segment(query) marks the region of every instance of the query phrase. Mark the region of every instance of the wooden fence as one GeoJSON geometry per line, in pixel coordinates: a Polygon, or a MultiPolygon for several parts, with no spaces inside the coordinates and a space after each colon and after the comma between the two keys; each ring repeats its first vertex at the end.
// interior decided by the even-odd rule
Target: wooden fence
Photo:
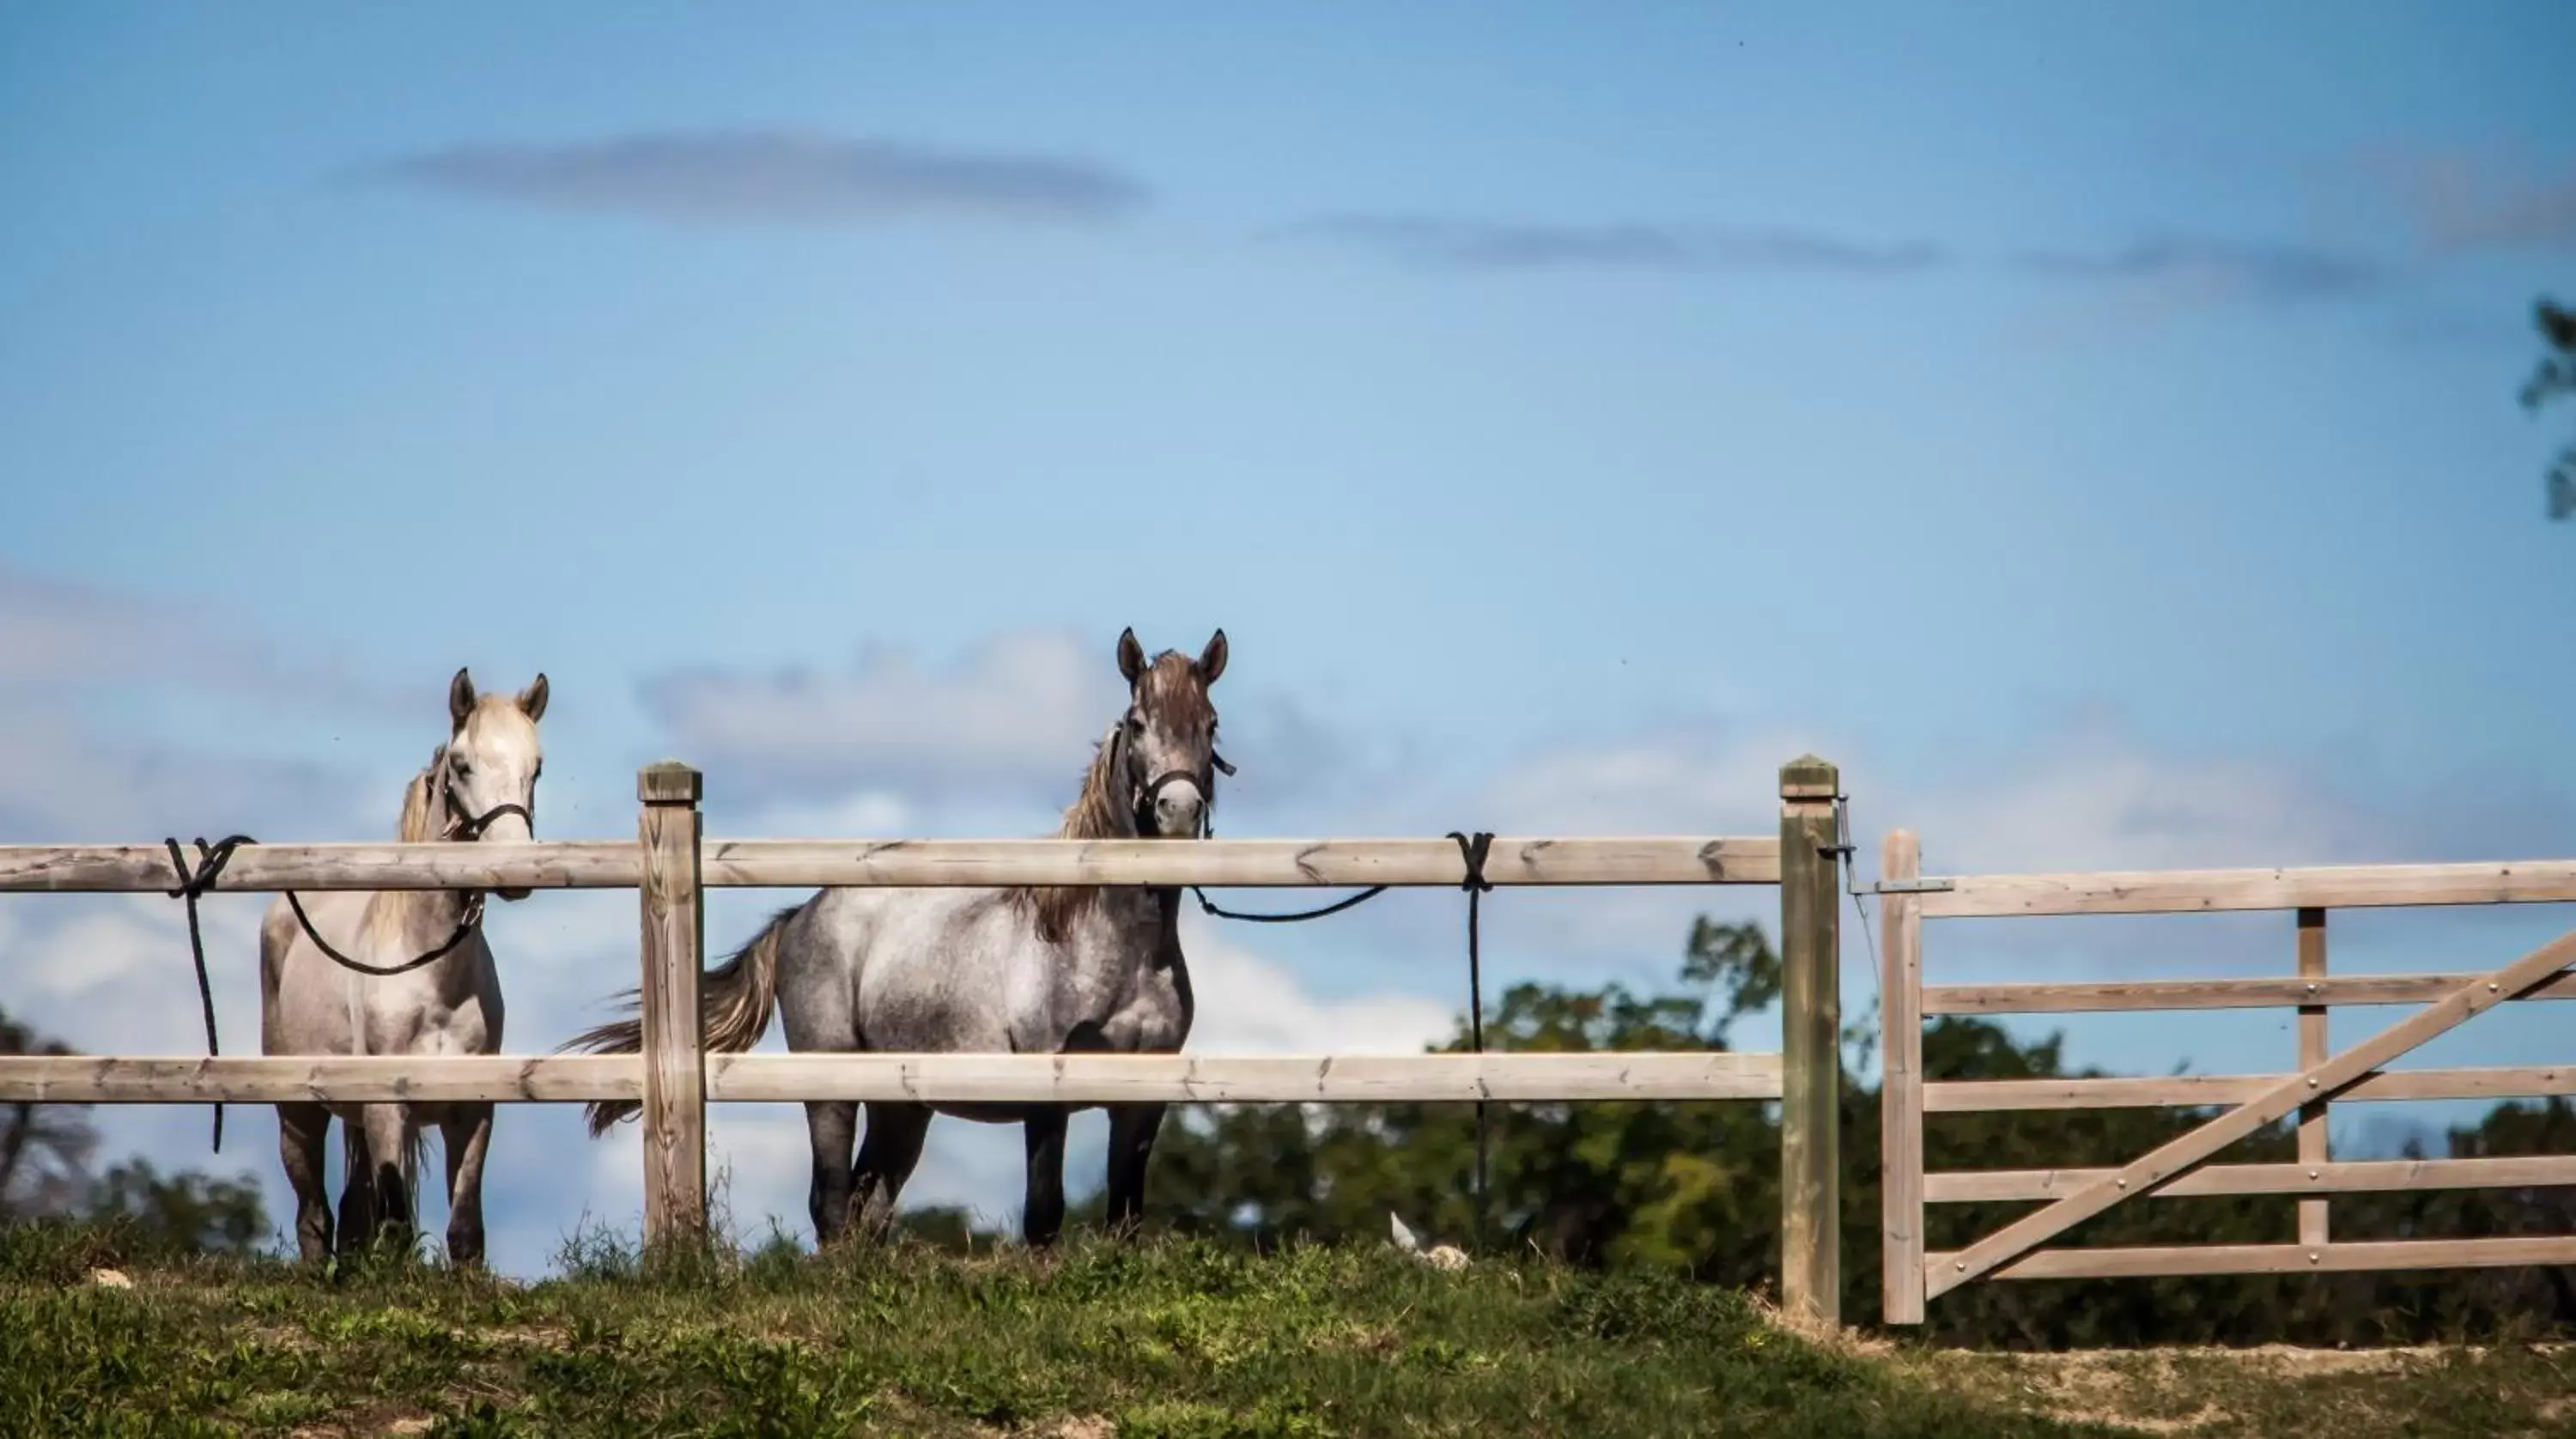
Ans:
{"type": "Polygon", "coordinates": [[[2502,1002],[2576,998],[2576,934],[2489,972],[2335,977],[2328,972],[2327,915],[2334,908],[2576,902],[2576,861],[1922,878],[1917,836],[1900,830],[1885,838],[1881,868],[1883,1051],[1883,1311],[1888,1323],[1922,1323],[1928,1299],[1983,1277],[2010,1279],[2350,1271],[2576,1263],[2576,1236],[2340,1241],[2331,1238],[2328,1193],[2576,1184],[2576,1156],[2351,1162],[2330,1159],[2326,1122],[2331,1101],[2513,1097],[2576,1093],[2576,1068],[2545,1066],[2384,1070],[2384,1065],[2502,1002]],[[1921,1024],[1928,1015],[2266,1008],[2298,1009],[2298,1071],[2278,1074],[1925,1082],[1921,1024]],[[2274,978],[1937,985],[1923,982],[1924,919],[2266,911],[2295,913],[2295,974],[2274,978]],[[2214,1119],[2121,1168],[1924,1172],[1925,1114],[2150,1106],[2223,1107],[2214,1119]],[[2298,1194],[2297,1244],[2042,1248],[2081,1221],[2138,1197],[2298,1194]],[[1926,1253],[1923,1218],[1927,1203],[2042,1201],[2044,1206],[1958,1252],[1926,1253]],[[2339,1054],[2329,1051],[2325,1016],[2333,1006],[2421,1004],[2426,1008],[2339,1054]],[[2207,1164],[2230,1144],[2296,1115],[2296,1164],[2207,1164]]]}
{"type": "MultiPolygon", "coordinates": [[[[632,888],[641,892],[641,1056],[133,1058],[0,1058],[0,1102],[123,1103],[641,1100],[648,1241],[701,1233],[705,1222],[705,1102],[899,1099],[928,1102],[1374,1102],[1778,1099],[1783,1103],[1783,1300],[1808,1314],[1837,1318],[1839,944],[1835,767],[1808,756],[1783,767],[1778,837],[1494,839],[1482,872],[1494,886],[1780,885],[1785,1035],[1781,1053],[1633,1053],[1247,1057],[1189,1055],[705,1054],[696,1018],[705,951],[701,897],[704,887],[933,886],[1462,886],[1466,861],[1451,839],[1128,841],[703,841],[698,772],[673,762],[640,772],[637,841],[243,846],[214,885],[217,891],[632,888]]],[[[163,846],[0,846],[0,892],[166,892],[174,882],[163,846]]]]}

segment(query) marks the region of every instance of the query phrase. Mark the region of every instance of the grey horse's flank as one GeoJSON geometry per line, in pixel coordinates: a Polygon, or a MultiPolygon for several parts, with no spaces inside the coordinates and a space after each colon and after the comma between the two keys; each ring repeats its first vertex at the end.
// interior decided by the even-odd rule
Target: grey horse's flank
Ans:
{"type": "MultiPolygon", "coordinates": [[[[451,891],[351,892],[300,896],[313,927],[330,946],[360,964],[388,969],[439,949],[470,919],[476,921],[444,955],[402,974],[373,976],[345,967],[313,943],[284,895],[270,904],[261,932],[262,1050],[269,1055],[486,1055],[500,1052],[504,1014],[497,970],[468,895],[451,891]]],[[[494,1113],[491,1103],[330,1105],[279,1104],[281,1156],[297,1201],[296,1234],[301,1258],[319,1262],[334,1250],[335,1227],[325,1182],[325,1147],[332,1119],[342,1121],[346,1174],[336,1236],[341,1251],[356,1250],[384,1233],[407,1240],[417,1216],[417,1185],[428,1125],[442,1130],[449,1196],[448,1255],[459,1267],[481,1264],[484,1246],[480,1180],[494,1113]]],[[[485,839],[522,843],[533,838],[534,792],[543,763],[536,729],[549,697],[544,674],[520,694],[478,694],[464,669],[449,686],[451,736],[406,788],[398,836],[404,842],[485,839]]]]}
{"type": "MultiPolygon", "coordinates": [[[[791,1051],[1062,1053],[1067,1051],[1178,1052],[1189,1032],[1195,1003],[1176,931],[1177,888],[907,889],[829,888],[778,914],[748,943],[707,975],[701,996],[707,1048],[734,1053],[752,1048],[779,1014],[791,1051]]],[[[1196,660],[1169,650],[1148,660],[1131,631],[1121,635],[1117,660],[1130,692],[1129,708],[1102,739],[1057,833],[1063,838],[1199,838],[1215,796],[1217,716],[1207,694],[1226,666],[1227,643],[1220,629],[1196,660]]],[[[872,1102],[854,1163],[856,1104],[807,1103],[814,1172],[808,1205],[819,1241],[831,1244],[853,1227],[882,1229],[919,1157],[933,1106],[872,1102]]],[[[1061,1232],[1063,1145],[1069,1106],[939,1106],[938,1114],[1024,1125],[1028,1166],[1022,1233],[1031,1245],[1050,1244],[1061,1232]]],[[[1146,1173],[1165,1105],[1109,1105],[1108,1220],[1122,1230],[1141,1218],[1146,1173]]],[[[631,1018],[589,1031],[565,1047],[607,1053],[638,1051],[640,1024],[631,1018]]],[[[589,1106],[594,1135],[637,1112],[631,1101],[589,1106]]]]}

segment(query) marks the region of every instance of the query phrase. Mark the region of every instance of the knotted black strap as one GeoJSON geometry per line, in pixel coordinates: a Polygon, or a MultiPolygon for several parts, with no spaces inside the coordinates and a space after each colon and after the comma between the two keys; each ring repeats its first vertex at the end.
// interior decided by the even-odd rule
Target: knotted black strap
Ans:
{"type": "MultiPolygon", "coordinates": [[[[210,845],[201,837],[193,841],[199,858],[193,871],[176,837],[164,839],[180,887],[165,892],[170,896],[183,899],[200,997],[209,1058],[220,1056],[216,1018],[202,940],[197,901],[201,895],[211,890],[237,847],[253,842],[248,836],[236,834],[210,845]]],[[[220,1154],[223,1132],[224,1108],[219,1100],[213,1107],[212,1149],[220,1154]]]]}
{"type": "MultiPolygon", "coordinates": [[[[1470,1022],[1471,1047],[1477,1055],[1483,1054],[1480,936],[1480,897],[1494,888],[1483,872],[1495,836],[1488,832],[1465,833],[1452,831],[1446,836],[1458,844],[1466,872],[1460,887],[1468,894],[1467,939],[1471,991],[1470,1022]]],[[[1474,1188],[1477,1239],[1483,1242],[1487,1207],[1489,1138],[1487,1108],[1479,1081],[1480,1096],[1475,1105],[1476,1129],[1474,1188]]]]}
{"type": "MultiPolygon", "coordinates": [[[[211,844],[201,837],[192,841],[198,855],[193,869],[179,840],[171,836],[164,842],[180,886],[165,893],[185,901],[188,929],[200,998],[209,1057],[220,1057],[217,1025],[197,906],[199,897],[213,890],[222,871],[239,847],[258,843],[248,835],[234,834],[211,844]]],[[[392,966],[373,966],[342,953],[323,938],[293,891],[282,892],[306,936],[322,954],[345,968],[371,977],[390,977],[416,970],[449,954],[473,932],[483,915],[485,896],[478,890],[469,898],[457,928],[442,944],[428,952],[392,966]]],[[[213,1106],[213,1150],[220,1154],[223,1133],[224,1105],[218,1100],[213,1106]]],[[[493,816],[487,815],[470,822],[477,830],[493,816]]],[[[526,814],[519,806],[505,805],[493,813],[505,810],[526,814]]]]}
{"type": "MultiPolygon", "coordinates": [[[[1460,887],[1468,894],[1467,931],[1470,989],[1470,1039],[1473,1052],[1484,1053],[1481,976],[1480,897],[1495,887],[1484,872],[1495,836],[1489,832],[1451,832],[1446,836],[1458,845],[1465,871],[1460,887]]],[[[1321,918],[1348,910],[1387,891],[1388,886],[1378,885],[1317,909],[1288,913],[1255,913],[1226,910],[1208,899],[1201,887],[1190,887],[1205,913],[1220,918],[1259,923],[1292,923],[1321,918]]],[[[1481,1097],[1476,1102],[1476,1138],[1474,1192],[1478,1238],[1481,1243],[1484,1231],[1489,1162],[1489,1134],[1487,1104],[1481,1097]]]]}

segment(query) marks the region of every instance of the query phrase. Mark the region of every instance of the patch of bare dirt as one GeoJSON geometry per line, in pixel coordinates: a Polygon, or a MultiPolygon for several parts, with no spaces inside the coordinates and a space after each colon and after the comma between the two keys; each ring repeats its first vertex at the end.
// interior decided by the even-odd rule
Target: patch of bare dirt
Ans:
{"type": "MultiPolygon", "coordinates": [[[[2240,1421],[2221,1398],[2205,1397],[2214,1389],[2223,1397],[2229,1384],[2246,1380],[2279,1385],[2339,1376],[2400,1376],[2461,1356],[2485,1353],[2482,1346],[2398,1346],[2381,1348],[2325,1349],[2273,1344],[2248,1347],[2189,1346],[2158,1349],[2043,1352],[1916,1351],[1910,1365],[1939,1384],[2023,1404],[2064,1422],[2096,1424],[2142,1434],[2185,1434],[2233,1425],[2240,1421]]],[[[2543,1353],[2564,1352],[2575,1345],[2535,1345],[2543,1353]]]]}
{"type": "Polygon", "coordinates": [[[1759,1317],[1768,1325],[1807,1342],[1844,1355],[1864,1357],[1885,1357],[1896,1352],[1896,1345],[1891,1340],[1805,1314],[1782,1309],[1764,1292],[1751,1292],[1747,1297],[1759,1317]]]}
{"type": "Polygon", "coordinates": [[[2178,1391],[2176,1364],[2171,1356],[2089,1353],[2077,1355],[2015,1356],[2003,1369],[2023,1403],[2060,1422],[2095,1424],[2143,1434],[2186,1434],[2227,1424],[2234,1416],[2206,1400],[2175,1413],[2155,1413],[2160,1398],[2171,1404],[2178,1391]]]}
{"type": "Polygon", "coordinates": [[[292,1431],[292,1439],[356,1439],[361,1436],[410,1435],[426,1433],[435,1426],[435,1418],[413,1411],[390,1409],[357,1417],[345,1422],[301,1427],[292,1431]]]}

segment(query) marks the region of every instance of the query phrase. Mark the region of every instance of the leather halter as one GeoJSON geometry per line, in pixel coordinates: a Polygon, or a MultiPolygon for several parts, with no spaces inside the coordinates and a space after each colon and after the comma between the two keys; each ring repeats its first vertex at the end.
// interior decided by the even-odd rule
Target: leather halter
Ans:
{"type": "Polygon", "coordinates": [[[442,758],[440,769],[442,784],[442,805],[449,817],[441,832],[443,839],[478,840],[491,824],[503,816],[515,814],[527,825],[533,837],[534,817],[530,807],[510,802],[501,803],[479,814],[472,814],[464,808],[451,761],[442,758]]]}
{"type": "Polygon", "coordinates": [[[1173,769],[1158,774],[1137,792],[1135,815],[1136,827],[1140,835],[1150,832],[1150,822],[1162,792],[1172,785],[1187,782],[1197,788],[1202,798],[1200,838],[1213,837],[1212,815],[1216,800],[1215,774],[1235,775],[1236,768],[1211,750],[1209,767],[1201,770],[1173,769]]]}

